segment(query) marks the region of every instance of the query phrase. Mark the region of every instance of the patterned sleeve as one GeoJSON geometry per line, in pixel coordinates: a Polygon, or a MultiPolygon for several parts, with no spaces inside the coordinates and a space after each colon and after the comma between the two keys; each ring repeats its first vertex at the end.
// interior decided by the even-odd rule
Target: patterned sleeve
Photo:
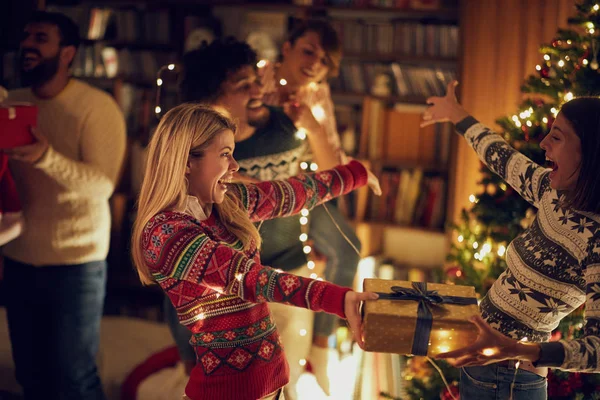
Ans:
{"type": "Polygon", "coordinates": [[[228,295],[233,295],[250,302],[278,302],[318,311],[324,311],[345,318],[344,307],[345,294],[349,289],[325,282],[288,274],[260,264],[249,257],[240,249],[212,240],[200,227],[189,220],[167,214],[158,215],[145,230],[142,242],[146,262],[154,277],[159,283],[166,280],[185,280],[199,287],[199,292],[206,288],[228,295]]]}
{"type": "Polygon", "coordinates": [[[587,257],[582,263],[586,281],[585,327],[583,337],[572,340],[562,340],[558,342],[542,344],[541,359],[556,359],[555,366],[563,370],[583,372],[600,372],[600,239],[591,243],[587,257]]]}
{"type": "Polygon", "coordinates": [[[330,170],[307,174],[302,174],[282,181],[267,181],[256,184],[234,184],[229,187],[236,197],[240,198],[248,212],[253,222],[298,214],[304,208],[310,209],[322,203],[350,192],[355,189],[364,186],[367,182],[367,172],[364,166],[356,161],[352,161],[348,164],[336,167],[330,170]]]}
{"type": "Polygon", "coordinates": [[[549,170],[538,165],[509,145],[501,136],[496,134],[472,117],[467,117],[458,123],[456,127],[459,133],[463,134],[468,143],[477,153],[479,157],[490,169],[501,177],[510,185],[526,200],[537,208],[540,200],[545,192],[550,190],[549,170]]]}

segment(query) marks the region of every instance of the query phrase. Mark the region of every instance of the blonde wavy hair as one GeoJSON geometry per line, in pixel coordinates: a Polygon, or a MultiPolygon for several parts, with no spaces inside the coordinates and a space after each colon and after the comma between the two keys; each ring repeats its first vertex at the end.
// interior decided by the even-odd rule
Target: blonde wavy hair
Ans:
{"type": "MultiPolygon", "coordinates": [[[[163,116],[149,144],[145,173],[138,200],[136,218],[134,224],[131,245],[133,261],[142,283],[151,284],[154,280],[145,262],[142,246],[142,238],[144,229],[152,217],[162,212],[184,209],[188,193],[187,180],[185,175],[186,167],[192,148],[195,154],[203,152],[217,135],[224,130],[236,131],[236,125],[229,117],[209,106],[195,103],[184,103],[172,109],[163,116]]],[[[221,204],[214,204],[223,225],[243,243],[244,249],[248,249],[253,245],[260,246],[261,240],[258,230],[250,220],[246,209],[241,205],[240,200],[227,191],[224,200],[221,204]]]]}

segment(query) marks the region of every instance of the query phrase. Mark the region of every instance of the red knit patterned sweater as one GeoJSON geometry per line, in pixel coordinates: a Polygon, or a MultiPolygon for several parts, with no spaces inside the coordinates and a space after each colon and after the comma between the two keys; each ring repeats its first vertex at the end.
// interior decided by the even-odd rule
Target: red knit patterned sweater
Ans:
{"type": "MultiPolygon", "coordinates": [[[[259,252],[255,247],[244,252],[241,241],[227,231],[215,211],[207,220],[199,221],[186,214],[175,212],[162,212],[153,217],[145,227],[142,244],[147,265],[156,280],[167,294],[178,311],[180,321],[192,331],[191,343],[196,349],[198,363],[192,372],[185,393],[193,400],[255,400],[265,396],[286,385],[289,378],[289,369],[275,325],[266,302],[278,302],[334,314],[344,318],[344,296],[349,289],[330,284],[281,272],[260,264],[259,252]]],[[[228,193],[239,199],[253,221],[289,216],[365,185],[367,181],[367,172],[360,163],[353,161],[348,165],[317,173],[300,175],[287,180],[245,185],[239,184],[230,185],[228,193]]]]}

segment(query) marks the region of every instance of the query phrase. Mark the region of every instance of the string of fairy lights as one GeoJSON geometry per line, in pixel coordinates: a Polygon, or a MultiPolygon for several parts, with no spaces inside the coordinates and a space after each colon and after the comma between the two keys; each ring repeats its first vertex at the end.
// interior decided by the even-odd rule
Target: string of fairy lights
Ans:
{"type": "MultiPolygon", "coordinates": [[[[313,249],[309,241],[310,210],[304,207],[300,212],[299,221],[301,228],[301,233],[298,240],[301,242],[303,251],[307,259],[307,267],[311,272],[309,278],[321,281],[324,279],[315,272],[316,263],[313,258],[313,249]]],[[[166,71],[177,72],[180,67],[176,64],[172,63],[163,66],[158,70],[156,78],[156,90],[155,107],[154,112],[157,119],[160,119],[164,111],[161,106],[161,98],[162,88],[165,82],[163,75],[166,71]]],[[[325,117],[325,113],[323,107],[319,105],[316,105],[311,108],[313,115],[318,122],[322,123],[325,117]]],[[[303,172],[311,171],[313,172],[318,170],[318,166],[316,162],[300,161],[299,166],[303,172]]],[[[306,141],[309,133],[303,128],[298,128],[295,134],[296,139],[306,141]]],[[[265,67],[269,64],[267,60],[259,60],[256,66],[260,69],[265,67]]],[[[298,332],[299,336],[304,337],[309,333],[306,327],[301,327],[298,332]]],[[[280,79],[276,85],[283,86],[287,85],[286,79],[280,79]]],[[[317,90],[319,86],[315,83],[310,83],[309,90],[317,90]]],[[[303,358],[298,361],[300,366],[306,366],[307,360],[303,358]]]]}

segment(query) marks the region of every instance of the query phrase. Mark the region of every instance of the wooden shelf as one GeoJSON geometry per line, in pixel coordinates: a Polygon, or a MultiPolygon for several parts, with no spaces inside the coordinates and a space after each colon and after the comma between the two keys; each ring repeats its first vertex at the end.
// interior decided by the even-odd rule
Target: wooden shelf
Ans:
{"type": "Polygon", "coordinates": [[[118,76],[113,78],[105,77],[81,76],[73,76],[76,78],[87,82],[93,85],[106,88],[111,87],[118,81],[131,84],[136,86],[148,88],[155,88],[155,81],[140,77],[128,76],[118,76]]]}
{"type": "Polygon", "coordinates": [[[397,63],[405,65],[427,65],[429,66],[433,65],[440,67],[455,68],[457,64],[457,59],[453,57],[420,56],[416,55],[396,54],[392,53],[388,54],[361,52],[358,53],[354,52],[344,52],[343,57],[350,60],[359,60],[364,62],[397,63]]]}
{"type": "Polygon", "coordinates": [[[118,48],[118,49],[125,48],[132,50],[145,50],[163,52],[173,52],[178,51],[176,47],[170,44],[166,44],[145,42],[130,42],[110,40],[98,39],[84,39],[80,42],[85,45],[89,45],[102,44],[106,46],[118,48]]]}
{"type": "Polygon", "coordinates": [[[332,95],[334,102],[357,104],[362,104],[364,97],[367,96],[379,99],[393,103],[405,103],[422,104],[426,104],[426,98],[421,96],[392,96],[386,97],[374,96],[366,93],[346,92],[333,91],[332,95]]]}
{"type": "Polygon", "coordinates": [[[436,164],[425,164],[417,161],[395,160],[386,159],[382,160],[371,160],[370,162],[374,165],[381,166],[382,168],[389,167],[394,167],[400,169],[415,169],[419,168],[426,172],[436,173],[438,174],[445,175],[449,172],[447,166],[440,165],[436,164]]]}
{"type": "Polygon", "coordinates": [[[307,14],[316,13],[327,11],[332,17],[347,16],[355,18],[359,13],[361,18],[384,17],[392,19],[408,19],[417,20],[421,19],[447,21],[457,21],[459,14],[459,7],[446,7],[430,10],[421,10],[406,8],[401,9],[392,7],[364,6],[320,5],[298,5],[287,2],[250,2],[241,0],[237,1],[199,0],[171,0],[167,3],[162,0],[94,0],[86,2],[94,4],[125,6],[129,5],[138,6],[142,5],[153,6],[161,5],[166,7],[176,5],[223,7],[242,7],[253,10],[262,11],[285,12],[291,13],[300,12],[307,14]]]}
{"type": "Polygon", "coordinates": [[[401,224],[388,221],[369,220],[365,220],[361,221],[352,220],[351,224],[355,225],[363,224],[384,229],[400,229],[410,231],[429,233],[434,234],[445,235],[444,229],[440,228],[436,228],[422,227],[411,225],[401,224]]]}

